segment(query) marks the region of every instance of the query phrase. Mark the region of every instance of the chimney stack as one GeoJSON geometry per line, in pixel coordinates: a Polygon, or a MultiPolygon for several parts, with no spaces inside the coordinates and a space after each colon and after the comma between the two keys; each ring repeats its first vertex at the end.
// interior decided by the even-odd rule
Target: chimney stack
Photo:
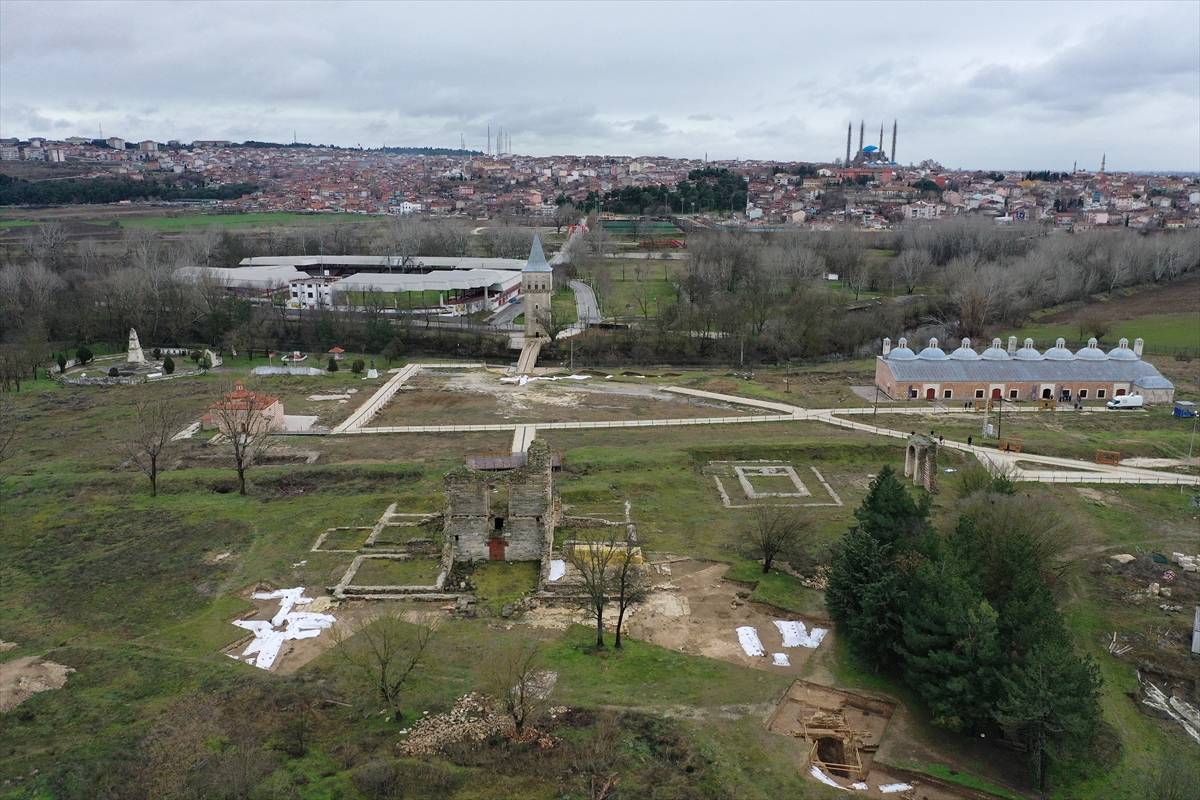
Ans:
{"type": "Polygon", "coordinates": [[[889,354],[891,350],[891,342],[890,338],[885,337],[883,340],[882,353],[885,357],[889,354]]]}
{"type": "Polygon", "coordinates": [[[1010,336],[1008,340],[1007,351],[1010,355],[1015,354],[1017,350],[1017,336],[1010,336]]]}
{"type": "Polygon", "coordinates": [[[1134,354],[1140,358],[1142,356],[1144,347],[1144,340],[1141,338],[1135,338],[1133,350],[1134,354]]]}

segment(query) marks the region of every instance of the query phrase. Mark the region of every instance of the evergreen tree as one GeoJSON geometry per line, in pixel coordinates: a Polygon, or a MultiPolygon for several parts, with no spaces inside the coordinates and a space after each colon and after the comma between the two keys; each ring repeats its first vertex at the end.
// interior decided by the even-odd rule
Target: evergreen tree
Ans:
{"type": "Polygon", "coordinates": [[[859,526],[849,532],[833,550],[828,585],[825,596],[827,607],[840,632],[845,635],[852,650],[876,669],[890,665],[894,660],[894,647],[902,630],[905,590],[890,544],[880,542],[859,526]]]}
{"type": "Polygon", "coordinates": [[[903,672],[906,682],[918,692],[929,707],[934,724],[956,730],[972,729],[990,718],[998,693],[998,669],[1001,663],[998,632],[998,613],[964,578],[959,568],[951,562],[930,562],[918,566],[905,610],[901,643],[896,648],[903,661],[903,672]]]}
{"type": "Polygon", "coordinates": [[[1061,763],[1082,752],[1093,734],[1099,717],[1098,697],[1101,686],[1099,671],[1090,658],[1076,656],[1068,637],[1053,637],[1038,644],[1001,679],[1005,695],[997,707],[996,718],[1005,727],[1016,731],[1026,746],[1030,771],[1040,790],[1045,790],[1047,768],[1054,762],[1061,763]]]}
{"type": "Polygon", "coordinates": [[[888,544],[900,549],[916,545],[929,530],[930,496],[926,495],[916,502],[896,477],[895,471],[889,466],[884,466],[871,484],[869,493],[860,506],[854,513],[862,530],[882,544],[888,544]]]}

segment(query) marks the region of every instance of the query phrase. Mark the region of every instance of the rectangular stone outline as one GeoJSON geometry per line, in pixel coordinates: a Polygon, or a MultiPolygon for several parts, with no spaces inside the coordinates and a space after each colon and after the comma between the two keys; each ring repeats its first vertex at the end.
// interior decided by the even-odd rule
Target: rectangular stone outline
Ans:
{"type": "MultiPolygon", "coordinates": [[[[733,504],[719,476],[713,475],[717,488],[722,500],[722,504],[725,508],[732,509],[752,508],[758,505],[769,505],[781,507],[841,507],[845,504],[820,473],[814,465],[809,467],[830,496],[833,502],[829,503],[783,503],[761,504],[733,504]]],[[[733,462],[709,462],[729,464],[733,462]]]]}
{"type": "MultiPolygon", "coordinates": [[[[755,467],[739,465],[732,466],[748,499],[755,500],[773,497],[811,497],[811,493],[800,480],[793,466],[789,465],[779,466],[759,466],[755,467]],[[747,470],[783,470],[783,475],[769,475],[773,477],[789,477],[798,492],[791,493],[775,492],[756,492],[747,475],[747,470]]],[[[765,472],[760,472],[754,477],[769,477],[765,472]]]]}

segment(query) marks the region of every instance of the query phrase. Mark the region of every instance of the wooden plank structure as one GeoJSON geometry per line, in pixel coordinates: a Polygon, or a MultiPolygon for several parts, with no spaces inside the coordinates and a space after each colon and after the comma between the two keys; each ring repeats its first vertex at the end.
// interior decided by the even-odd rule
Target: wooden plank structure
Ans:
{"type": "Polygon", "coordinates": [[[1040,406],[1039,410],[1044,411],[1055,411],[1057,408],[1057,402],[1052,399],[1044,399],[1046,398],[1040,400],[1040,406]]]}
{"type": "Polygon", "coordinates": [[[1095,463],[1115,466],[1119,466],[1121,459],[1121,453],[1114,451],[1096,450],[1095,463]]]}
{"type": "Polygon", "coordinates": [[[858,731],[848,725],[844,709],[826,709],[801,703],[799,718],[802,729],[791,731],[794,737],[804,739],[811,744],[808,761],[826,772],[860,780],[867,777],[859,751],[878,747],[866,743],[873,735],[867,731],[858,731]],[[820,755],[820,741],[831,738],[841,743],[845,763],[823,760],[820,755]],[[853,762],[847,757],[852,755],[853,762]]]}
{"type": "Polygon", "coordinates": [[[999,442],[999,450],[1006,452],[1013,452],[1020,453],[1022,448],[1023,440],[1015,438],[1002,438],[999,442]]]}

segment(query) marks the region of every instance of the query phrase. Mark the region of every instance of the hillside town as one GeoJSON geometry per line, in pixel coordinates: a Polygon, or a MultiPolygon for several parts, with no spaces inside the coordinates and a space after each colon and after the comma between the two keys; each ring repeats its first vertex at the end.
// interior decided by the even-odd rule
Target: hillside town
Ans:
{"type": "Polygon", "coordinates": [[[845,224],[881,230],[905,222],[968,214],[994,218],[998,224],[1033,220],[1065,230],[1112,227],[1143,229],[1200,227],[1200,181],[1188,175],[1107,172],[1103,157],[1097,172],[1076,167],[1064,172],[963,171],[945,168],[930,159],[908,167],[885,159],[882,148],[861,147],[856,155],[823,163],[747,160],[723,161],[655,156],[544,156],[423,149],[367,149],[210,140],[155,142],[71,137],[61,141],[0,139],[0,161],[38,162],[76,168],[76,176],[142,182],[185,176],[211,187],[250,183],[256,190],[238,199],[207,201],[228,212],[275,211],[369,214],[421,214],[483,219],[528,217],[552,218],[562,204],[644,215],[722,213],[748,226],[799,226],[822,229],[845,224]],[[744,189],[712,208],[698,208],[673,192],[686,181],[711,179],[714,170],[726,170],[742,178],[744,189]]]}

